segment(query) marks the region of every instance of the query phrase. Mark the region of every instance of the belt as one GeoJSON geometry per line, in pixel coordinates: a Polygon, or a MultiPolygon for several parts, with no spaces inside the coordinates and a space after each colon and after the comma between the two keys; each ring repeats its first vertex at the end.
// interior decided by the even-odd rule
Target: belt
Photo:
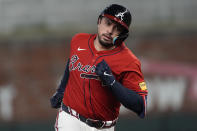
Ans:
{"type": "Polygon", "coordinates": [[[95,119],[86,118],[78,113],[73,109],[70,108],[70,107],[63,104],[62,105],[62,110],[71,115],[75,117],[81,121],[92,127],[99,128],[97,129],[102,128],[109,128],[113,126],[117,123],[117,119],[110,121],[94,120],[95,119]]]}

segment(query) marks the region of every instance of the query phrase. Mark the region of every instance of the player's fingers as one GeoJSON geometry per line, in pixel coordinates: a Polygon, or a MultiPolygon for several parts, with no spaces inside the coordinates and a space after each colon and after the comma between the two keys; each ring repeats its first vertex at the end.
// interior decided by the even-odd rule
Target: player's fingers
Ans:
{"type": "Polygon", "coordinates": [[[97,68],[96,70],[96,74],[100,76],[100,74],[101,76],[103,71],[101,69],[97,68]]]}
{"type": "Polygon", "coordinates": [[[101,62],[97,64],[96,68],[97,72],[98,70],[102,70],[103,68],[103,63],[101,62]]]}

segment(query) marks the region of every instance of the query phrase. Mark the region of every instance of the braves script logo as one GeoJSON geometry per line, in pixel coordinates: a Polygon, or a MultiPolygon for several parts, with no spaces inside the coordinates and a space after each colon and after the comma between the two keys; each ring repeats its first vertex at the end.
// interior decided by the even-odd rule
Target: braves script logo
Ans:
{"type": "Polygon", "coordinates": [[[69,65],[69,69],[70,71],[79,70],[77,71],[82,72],[80,75],[81,78],[92,79],[98,79],[98,76],[92,73],[95,73],[95,70],[96,66],[94,64],[93,66],[89,65],[84,65],[80,62],[79,61],[79,57],[77,55],[73,55],[71,58],[69,65]]]}
{"type": "Polygon", "coordinates": [[[127,10],[127,8],[124,12],[120,12],[114,16],[119,17],[121,18],[121,21],[123,21],[124,14],[129,11],[127,10]]]}

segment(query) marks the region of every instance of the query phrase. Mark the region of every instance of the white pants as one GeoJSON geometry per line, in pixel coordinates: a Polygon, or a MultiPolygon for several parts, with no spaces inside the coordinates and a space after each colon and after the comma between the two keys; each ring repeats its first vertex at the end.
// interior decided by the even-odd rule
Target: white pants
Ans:
{"type": "Polygon", "coordinates": [[[102,129],[97,129],[93,127],[91,127],[78,119],[76,117],[72,116],[64,111],[63,111],[60,109],[58,114],[57,115],[55,126],[55,130],[58,131],[114,131],[114,126],[110,128],[102,129]]]}

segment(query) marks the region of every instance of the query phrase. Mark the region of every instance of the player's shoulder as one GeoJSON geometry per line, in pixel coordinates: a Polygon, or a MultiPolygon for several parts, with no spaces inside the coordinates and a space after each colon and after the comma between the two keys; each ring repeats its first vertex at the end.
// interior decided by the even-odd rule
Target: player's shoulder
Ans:
{"type": "Polygon", "coordinates": [[[88,39],[92,34],[84,33],[79,33],[75,34],[72,38],[72,40],[84,39],[88,39]]]}
{"type": "Polygon", "coordinates": [[[117,74],[121,74],[123,72],[132,71],[136,72],[140,72],[139,71],[141,67],[141,63],[140,61],[130,49],[124,45],[121,45],[122,50],[118,53],[112,56],[113,57],[109,59],[110,66],[112,67],[117,74]]]}
{"type": "Polygon", "coordinates": [[[87,42],[92,34],[84,33],[79,33],[75,35],[72,37],[71,43],[70,44],[72,49],[74,46],[84,45],[88,43],[87,42]]]}
{"type": "Polygon", "coordinates": [[[136,56],[131,50],[132,49],[129,49],[124,43],[122,46],[122,51],[120,52],[120,56],[123,56],[121,57],[123,61],[124,59],[125,63],[127,60],[127,62],[131,62],[134,63],[132,62],[139,64],[140,64],[140,61],[136,56]]]}
{"type": "Polygon", "coordinates": [[[128,48],[124,43],[122,46],[123,48],[121,52],[120,52],[118,57],[119,57],[117,61],[118,61],[123,64],[121,64],[122,69],[124,69],[128,70],[133,69],[135,70],[140,68],[141,67],[141,63],[139,59],[137,57],[132,51],[132,50],[128,48]]]}

